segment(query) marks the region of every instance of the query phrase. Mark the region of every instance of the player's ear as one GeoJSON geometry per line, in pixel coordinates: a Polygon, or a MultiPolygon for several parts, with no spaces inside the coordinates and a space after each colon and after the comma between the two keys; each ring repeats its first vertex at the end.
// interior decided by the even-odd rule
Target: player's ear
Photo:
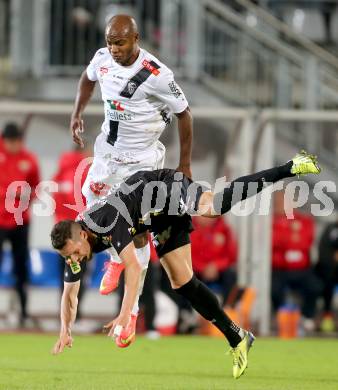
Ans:
{"type": "Polygon", "coordinates": [[[137,33],[135,33],[134,40],[135,38],[135,43],[138,43],[139,41],[139,34],[137,33]]]}
{"type": "Polygon", "coordinates": [[[88,238],[88,234],[85,230],[81,230],[80,233],[80,235],[81,239],[86,240],[88,238]]]}

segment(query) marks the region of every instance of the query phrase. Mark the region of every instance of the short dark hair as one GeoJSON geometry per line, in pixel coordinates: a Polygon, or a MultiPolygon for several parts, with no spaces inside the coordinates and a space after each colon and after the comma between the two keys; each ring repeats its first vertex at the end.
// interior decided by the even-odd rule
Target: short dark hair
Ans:
{"type": "Polygon", "coordinates": [[[24,135],[22,130],[17,124],[13,122],[8,122],[4,127],[2,133],[2,138],[7,139],[22,139],[24,135]]]}
{"type": "Polygon", "coordinates": [[[77,222],[76,222],[72,220],[63,220],[54,225],[54,226],[51,232],[51,239],[52,245],[55,249],[59,250],[63,248],[66,244],[67,240],[72,238],[72,231],[73,226],[77,225],[77,222]]]}

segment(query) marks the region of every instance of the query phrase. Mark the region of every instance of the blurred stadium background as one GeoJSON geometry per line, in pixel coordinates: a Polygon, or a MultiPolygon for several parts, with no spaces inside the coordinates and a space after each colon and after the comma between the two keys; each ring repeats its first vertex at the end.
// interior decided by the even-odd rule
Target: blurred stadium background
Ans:
{"type": "MultiPolygon", "coordinates": [[[[118,13],[127,13],[134,16],[138,23],[141,36],[141,45],[172,68],[190,103],[194,119],[193,179],[214,183],[216,178],[225,175],[235,177],[252,170],[281,162],[303,147],[319,156],[324,172],[320,179],[337,183],[338,153],[337,111],[338,95],[338,9],[336,1],[221,0],[156,0],[120,1],[98,0],[0,0],[0,128],[9,121],[23,122],[27,115],[33,115],[26,136],[27,146],[38,156],[43,180],[50,180],[55,173],[60,153],[73,148],[68,126],[79,76],[97,49],[104,46],[104,26],[109,17],[118,13]]],[[[256,296],[250,315],[251,326],[261,335],[271,335],[270,277],[271,273],[271,215],[259,216],[254,214],[246,218],[229,215],[229,219],[237,234],[240,249],[237,269],[239,286],[253,288],[256,296]]],[[[57,330],[59,298],[57,260],[51,249],[49,238],[53,217],[49,215],[50,200],[47,196],[39,201],[47,216],[33,216],[30,242],[31,252],[30,266],[31,282],[28,311],[42,330],[57,330]]],[[[83,303],[83,316],[87,323],[84,329],[89,331],[98,328],[104,318],[110,318],[116,305],[116,297],[100,297],[97,290],[101,273],[102,258],[97,259],[83,303]]],[[[16,327],[16,302],[11,288],[13,284],[9,249],[5,248],[6,255],[1,266],[0,283],[0,322],[2,330],[16,327]]],[[[86,143],[92,143],[100,128],[103,116],[98,87],[95,95],[85,113],[86,143]]],[[[157,324],[175,324],[177,314],[174,304],[163,293],[158,292],[157,324]]],[[[175,167],[178,155],[178,136],[175,128],[164,131],[163,141],[167,147],[166,167],[175,167]]],[[[337,219],[336,213],[316,219],[316,238],[320,235],[324,225],[337,219]]],[[[317,245],[313,245],[312,259],[317,259],[317,245]]],[[[337,206],[337,192],[329,194],[337,206]]],[[[312,189],[315,182],[305,177],[312,189]]]]}

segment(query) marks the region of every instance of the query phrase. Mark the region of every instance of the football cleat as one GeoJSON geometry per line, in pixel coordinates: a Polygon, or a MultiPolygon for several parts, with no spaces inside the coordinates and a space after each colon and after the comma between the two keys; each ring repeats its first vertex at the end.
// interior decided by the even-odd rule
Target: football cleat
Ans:
{"type": "Polygon", "coordinates": [[[230,349],[230,353],[232,354],[233,358],[233,376],[236,380],[243,374],[248,365],[248,353],[255,339],[255,338],[251,332],[245,331],[245,335],[239,344],[235,347],[230,349]]]}
{"type": "Polygon", "coordinates": [[[132,314],[129,322],[127,326],[124,330],[122,330],[121,334],[115,338],[115,342],[118,347],[120,348],[124,348],[128,347],[131,343],[135,341],[136,335],[136,329],[137,315],[132,314]]]}
{"type": "Polygon", "coordinates": [[[291,173],[299,176],[300,175],[308,174],[310,173],[314,174],[318,174],[322,171],[318,164],[317,160],[317,156],[313,155],[310,154],[303,150],[295,156],[292,160],[293,166],[292,164],[291,173]]]}
{"type": "Polygon", "coordinates": [[[111,293],[118,287],[120,276],[125,267],[123,263],[119,263],[110,261],[108,261],[104,263],[104,268],[105,272],[101,280],[100,287],[99,291],[101,295],[107,295],[111,293]]]}

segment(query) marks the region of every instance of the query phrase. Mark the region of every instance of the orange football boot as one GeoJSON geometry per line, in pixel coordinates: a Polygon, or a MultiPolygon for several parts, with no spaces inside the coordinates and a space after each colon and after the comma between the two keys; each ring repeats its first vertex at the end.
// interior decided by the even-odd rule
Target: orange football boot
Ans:
{"type": "Polygon", "coordinates": [[[122,330],[121,334],[115,338],[115,342],[118,347],[121,348],[125,348],[135,341],[136,335],[136,329],[137,315],[132,314],[129,322],[127,326],[124,330],[122,330]]]}
{"type": "Polygon", "coordinates": [[[123,263],[119,263],[110,261],[108,261],[104,263],[104,268],[105,272],[101,280],[100,287],[99,291],[101,295],[107,295],[113,292],[118,286],[121,273],[124,269],[125,267],[123,263]]]}

